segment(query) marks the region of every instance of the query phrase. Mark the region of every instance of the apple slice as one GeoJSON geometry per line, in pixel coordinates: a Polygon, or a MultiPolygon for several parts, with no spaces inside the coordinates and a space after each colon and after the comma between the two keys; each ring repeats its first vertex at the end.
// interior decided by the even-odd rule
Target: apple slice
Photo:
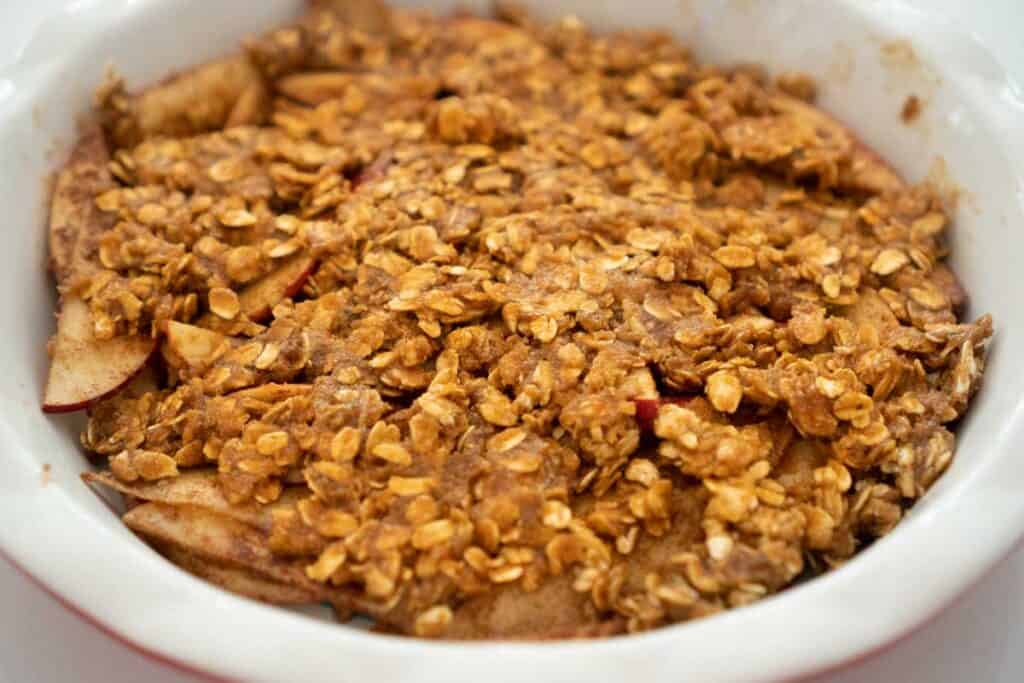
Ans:
{"type": "Polygon", "coordinates": [[[320,591],[316,591],[308,587],[293,585],[271,580],[238,568],[216,563],[172,544],[158,544],[157,549],[166,558],[180,568],[223,589],[238,595],[270,604],[291,605],[313,604],[321,599],[320,591]]]}
{"type": "MultiPolygon", "coordinates": [[[[67,412],[84,408],[116,391],[131,380],[143,369],[155,346],[154,339],[138,336],[101,340],[94,338],[88,306],[82,299],[68,295],[62,302],[43,404],[44,412],[67,412]]],[[[115,216],[102,213],[94,204],[94,197],[115,185],[107,167],[109,155],[101,130],[95,125],[85,130],[82,138],[73,150],[67,163],[58,175],[51,204],[50,229],[51,264],[59,283],[64,284],[73,275],[82,275],[94,267],[96,244],[100,235],[116,220],[115,216]]]]}
{"type": "Polygon", "coordinates": [[[351,181],[351,186],[353,191],[364,185],[371,183],[385,176],[392,161],[392,156],[389,151],[380,155],[370,164],[355,174],[351,181]]]}
{"type": "Polygon", "coordinates": [[[200,508],[187,505],[172,506],[154,502],[144,502],[123,514],[122,520],[132,530],[152,543],[174,546],[212,561],[243,569],[267,579],[320,592],[321,587],[306,576],[303,562],[287,560],[274,556],[270,549],[268,534],[246,524],[200,508]]]}
{"type": "Polygon", "coordinates": [[[635,417],[639,425],[642,432],[648,432],[653,433],[654,429],[654,422],[662,405],[672,404],[675,405],[684,405],[690,401],[694,397],[684,396],[677,396],[675,397],[643,398],[633,399],[636,406],[636,412],[635,417]]]}
{"type": "Polygon", "coordinates": [[[778,94],[771,98],[771,107],[780,113],[800,118],[813,123],[820,133],[831,138],[846,138],[852,142],[853,148],[850,167],[841,169],[839,180],[839,186],[856,191],[878,194],[905,189],[906,185],[897,172],[879,155],[875,151],[860,140],[849,128],[819,108],[791,96],[778,94]]]}
{"type": "Polygon", "coordinates": [[[98,236],[115,222],[116,216],[101,212],[94,203],[94,197],[116,185],[107,167],[109,156],[101,129],[96,125],[85,128],[81,139],[73,149],[67,163],[57,175],[50,206],[49,243],[51,267],[60,285],[72,275],[88,267],[98,236]]]}
{"type": "Polygon", "coordinates": [[[79,410],[109,395],[132,380],[146,365],[156,346],[155,339],[140,336],[118,337],[108,340],[99,340],[94,337],[88,305],[80,298],[72,296],[65,299],[58,320],[58,326],[42,408],[44,412],[57,413],[79,410]]]}
{"type": "MultiPolygon", "coordinates": [[[[243,315],[255,322],[263,321],[270,317],[272,308],[286,298],[292,297],[300,291],[316,268],[316,260],[307,254],[296,254],[284,260],[278,269],[269,273],[246,287],[238,293],[240,311],[239,320],[243,315]]],[[[197,320],[197,326],[208,328],[219,328],[226,322],[211,312],[207,312],[197,320]]]]}
{"type": "MultiPolygon", "coordinates": [[[[200,468],[183,471],[177,476],[153,481],[139,481],[128,483],[119,480],[108,470],[96,472],[85,472],[81,476],[86,483],[101,485],[142,501],[160,503],[172,506],[193,506],[269,531],[272,524],[272,517],[269,508],[253,504],[232,504],[225,498],[217,480],[216,468],[200,468]]],[[[301,489],[294,487],[286,490],[280,500],[287,504],[294,503],[301,489]]]]}
{"type": "Polygon", "coordinates": [[[236,54],[219,60],[206,63],[174,76],[138,93],[113,92],[125,99],[127,106],[116,106],[114,97],[105,97],[100,107],[108,134],[116,148],[130,148],[147,139],[163,136],[184,137],[220,129],[230,122],[260,123],[262,117],[263,105],[267,98],[261,74],[245,54],[236,54]],[[232,116],[241,102],[254,118],[238,114],[232,122],[232,116]],[[256,101],[242,102],[252,97],[256,101]]]}
{"type": "Polygon", "coordinates": [[[279,269],[268,274],[243,290],[239,295],[241,310],[251,319],[258,322],[269,318],[273,307],[285,299],[297,295],[315,270],[316,261],[311,255],[299,254],[288,258],[279,269]]]}
{"type": "Polygon", "coordinates": [[[165,340],[162,346],[162,355],[170,367],[187,370],[194,375],[205,371],[231,344],[230,338],[216,331],[171,320],[167,325],[165,340]]]}

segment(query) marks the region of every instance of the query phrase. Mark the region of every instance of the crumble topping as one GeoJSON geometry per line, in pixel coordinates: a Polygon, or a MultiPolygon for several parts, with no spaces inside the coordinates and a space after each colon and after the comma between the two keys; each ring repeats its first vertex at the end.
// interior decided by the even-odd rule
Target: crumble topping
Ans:
{"type": "Polygon", "coordinates": [[[375,3],[318,2],[294,24],[248,40],[242,52],[134,94],[112,76],[96,96],[111,157],[77,160],[95,171],[85,205],[99,224],[94,250],[60,279],[63,292],[86,300],[97,340],[140,334],[162,339],[161,374],[153,384],[94,404],[82,443],[109,460],[109,472],[89,475],[133,500],[124,521],[177,564],[229,589],[272,602],[330,601],[341,614],[367,613],[385,630],[429,638],[544,638],[598,636],[649,629],[743,605],[850,560],[858,549],[890,531],[949,464],[955,449],[950,425],[963,415],[982,375],[991,319],[961,320],[966,295],[945,263],[947,216],[929,189],[907,185],[852,133],[812,105],[816,85],[805,76],[702,64],[667,34],[637,31],[595,35],[574,17],[546,25],[509,6],[492,19],[387,9],[375,3]]]}

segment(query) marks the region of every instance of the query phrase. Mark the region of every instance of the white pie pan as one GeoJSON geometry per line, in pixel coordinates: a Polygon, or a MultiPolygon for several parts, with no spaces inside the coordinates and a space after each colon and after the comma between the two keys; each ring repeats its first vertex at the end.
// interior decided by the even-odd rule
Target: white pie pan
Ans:
{"type": "MultiPolygon", "coordinates": [[[[0,254],[0,304],[7,339],[0,347],[0,434],[4,472],[0,482],[0,548],[7,557],[75,610],[137,648],[211,677],[252,681],[544,681],[767,681],[793,678],[841,665],[884,647],[924,623],[1009,552],[1024,531],[1024,339],[1024,310],[1017,302],[1024,280],[1024,108],[1020,92],[981,44],[958,28],[895,0],[685,1],[538,0],[526,3],[548,17],[573,12],[598,27],[655,26],[674,30],[707,60],[763,62],[773,70],[801,69],[822,78],[822,104],[851,126],[910,179],[937,178],[958,192],[952,262],[970,294],[970,316],[992,312],[997,330],[982,390],[958,432],[958,454],[948,472],[899,527],[840,570],[757,604],[716,617],[635,636],[588,642],[465,644],[388,638],[235,597],[177,570],[133,536],[77,478],[88,465],[76,445],[80,420],[42,415],[39,405],[46,364],[45,343],[53,327],[54,290],[45,270],[46,175],[63,160],[106,64],[115,63],[135,87],[230,50],[242,36],[285,20],[298,11],[299,1],[189,0],[81,0],[43,24],[16,65],[0,73],[0,202],[6,217],[0,254]],[[926,105],[919,121],[908,127],[897,116],[907,95],[916,93],[926,105]]],[[[457,5],[486,10],[487,1],[414,2],[444,11],[457,5]]]]}

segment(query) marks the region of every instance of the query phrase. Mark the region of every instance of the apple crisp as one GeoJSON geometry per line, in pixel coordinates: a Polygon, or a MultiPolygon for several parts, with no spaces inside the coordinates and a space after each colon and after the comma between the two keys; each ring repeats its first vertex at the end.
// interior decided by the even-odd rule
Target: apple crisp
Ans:
{"type": "Polygon", "coordinates": [[[385,633],[458,639],[591,637],[641,631],[741,606],[837,567],[893,528],[952,462],[955,424],[979,386],[992,319],[961,320],[967,296],[946,263],[948,215],[929,188],[909,185],[845,127],[812,104],[817,87],[807,76],[704,64],[667,34],[647,30],[595,35],[576,17],[545,24],[514,6],[498,6],[491,18],[389,9],[375,2],[322,0],[292,24],[246,40],[238,52],[136,93],[113,74],[98,88],[96,125],[84,135],[56,182],[49,236],[62,302],[44,410],[90,410],[82,444],[107,467],[84,478],[124,494],[126,525],[181,568],[240,595],[280,604],[330,603],[341,619],[365,614],[385,633]]]}

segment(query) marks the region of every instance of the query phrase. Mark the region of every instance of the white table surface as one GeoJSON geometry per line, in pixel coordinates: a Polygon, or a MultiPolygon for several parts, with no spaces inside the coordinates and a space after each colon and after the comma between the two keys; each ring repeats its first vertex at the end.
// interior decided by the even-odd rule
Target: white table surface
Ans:
{"type": "MultiPolygon", "coordinates": [[[[957,683],[964,680],[988,683],[1018,683],[1024,680],[1024,555],[1024,550],[1018,550],[930,624],[882,653],[852,667],[815,678],[811,683],[957,683]]],[[[126,647],[64,609],[59,603],[0,559],[0,683],[63,683],[69,681],[115,683],[196,683],[206,680],[168,667],[126,647]]],[[[1024,0],[907,0],[947,14],[980,36],[1019,81],[1024,84],[1024,0]]],[[[0,0],[0,67],[14,60],[38,20],[71,0],[0,0]]]]}

